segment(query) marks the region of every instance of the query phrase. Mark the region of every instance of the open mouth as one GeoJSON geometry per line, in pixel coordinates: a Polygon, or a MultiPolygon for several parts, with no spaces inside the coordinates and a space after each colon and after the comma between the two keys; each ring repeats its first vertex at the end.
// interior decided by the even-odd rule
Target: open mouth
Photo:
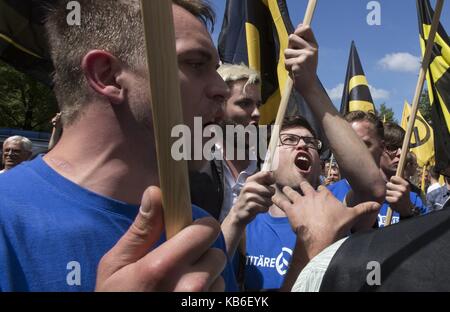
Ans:
{"type": "Polygon", "coordinates": [[[295,164],[298,169],[303,172],[309,172],[311,167],[311,160],[310,156],[307,153],[301,152],[297,154],[295,160],[295,164]]]}

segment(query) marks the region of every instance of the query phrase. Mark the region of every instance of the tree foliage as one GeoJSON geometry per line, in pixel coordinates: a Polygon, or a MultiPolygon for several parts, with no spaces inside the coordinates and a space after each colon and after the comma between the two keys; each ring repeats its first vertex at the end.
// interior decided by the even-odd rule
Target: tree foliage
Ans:
{"type": "Polygon", "coordinates": [[[382,103],[379,108],[378,113],[379,118],[383,121],[389,122],[393,122],[398,123],[398,122],[394,117],[394,111],[384,103],[382,103]]]}
{"type": "Polygon", "coordinates": [[[424,90],[421,95],[419,101],[419,110],[422,115],[427,122],[431,125],[432,124],[431,111],[431,106],[429,98],[428,91],[426,90],[424,90]]]}
{"type": "Polygon", "coordinates": [[[51,126],[50,121],[57,112],[57,104],[56,99],[52,91],[49,87],[18,71],[0,60],[0,127],[37,131],[51,131],[51,126]]]}

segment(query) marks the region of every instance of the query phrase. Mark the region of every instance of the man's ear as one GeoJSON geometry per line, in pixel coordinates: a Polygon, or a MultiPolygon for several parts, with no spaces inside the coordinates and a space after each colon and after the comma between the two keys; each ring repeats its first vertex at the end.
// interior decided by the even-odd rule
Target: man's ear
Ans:
{"type": "Polygon", "coordinates": [[[125,91],[119,83],[117,78],[121,72],[122,68],[121,62],[114,56],[106,51],[98,50],[91,50],[82,58],[82,69],[86,78],[88,83],[95,92],[108,98],[111,103],[116,104],[122,103],[125,99],[125,91]]]}

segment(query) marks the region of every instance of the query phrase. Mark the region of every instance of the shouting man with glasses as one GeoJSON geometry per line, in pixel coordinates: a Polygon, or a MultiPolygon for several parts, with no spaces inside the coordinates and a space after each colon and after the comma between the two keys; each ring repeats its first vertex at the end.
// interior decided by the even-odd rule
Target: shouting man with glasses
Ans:
{"type": "MultiPolygon", "coordinates": [[[[229,256],[233,256],[239,241],[245,232],[245,260],[243,264],[244,286],[245,290],[278,289],[284,284],[290,286],[294,273],[287,274],[292,258],[299,246],[297,229],[290,226],[297,221],[288,219],[284,211],[271,200],[274,194],[279,198],[285,196],[282,190],[286,187],[290,187],[298,193],[302,193],[300,186],[318,187],[321,168],[319,155],[321,144],[307,120],[300,117],[292,117],[285,120],[281,128],[280,143],[275,151],[277,167],[271,172],[260,172],[248,178],[239,196],[222,225],[229,256]]],[[[350,126],[339,114],[317,80],[316,73],[318,58],[318,50],[316,41],[310,27],[300,25],[290,37],[289,47],[285,52],[287,70],[293,75],[295,89],[305,98],[317,120],[319,120],[342,172],[347,178],[353,190],[348,197],[347,204],[352,211],[343,210],[342,220],[338,219],[336,224],[347,220],[345,214],[352,214],[351,221],[347,222],[349,233],[354,224],[361,223],[373,225],[376,221],[379,205],[374,209],[363,209],[367,204],[357,205],[363,202],[383,202],[385,194],[385,185],[378,167],[369,151],[350,126]]],[[[332,198],[331,193],[325,188],[319,186],[319,192],[327,198],[332,198]]],[[[314,201],[307,204],[314,206],[323,204],[314,201]]]]}
{"type": "MultiPolygon", "coordinates": [[[[246,249],[245,262],[238,270],[244,277],[244,288],[248,290],[277,289],[281,287],[285,278],[296,244],[296,236],[284,211],[272,202],[272,195],[277,194],[282,194],[283,187],[288,186],[300,192],[300,184],[306,182],[310,184],[316,189],[319,185],[319,178],[321,170],[319,153],[323,143],[317,138],[314,131],[306,119],[300,116],[285,118],[280,133],[280,142],[277,148],[275,161],[276,169],[272,172],[260,172],[249,178],[229,216],[222,226],[230,257],[234,254],[237,242],[232,243],[229,228],[232,220],[240,220],[243,227],[248,223],[245,233],[246,249]]],[[[340,134],[343,138],[347,137],[351,143],[347,148],[357,153],[367,154],[364,161],[349,162],[346,158],[342,158],[341,147],[334,150],[335,155],[343,160],[342,167],[355,182],[354,175],[366,165],[377,178],[373,180],[375,186],[381,188],[379,196],[383,196],[384,192],[382,180],[375,163],[363,145],[355,144],[355,134],[347,124],[336,125],[335,131],[340,134]]],[[[377,214],[364,217],[370,219],[373,225],[377,214]]],[[[237,256],[234,263],[238,265],[237,256]]],[[[381,199],[373,196],[374,200],[381,199]]],[[[359,201],[354,196],[353,200],[359,201]]],[[[360,198],[359,202],[365,201],[360,198]]]]}

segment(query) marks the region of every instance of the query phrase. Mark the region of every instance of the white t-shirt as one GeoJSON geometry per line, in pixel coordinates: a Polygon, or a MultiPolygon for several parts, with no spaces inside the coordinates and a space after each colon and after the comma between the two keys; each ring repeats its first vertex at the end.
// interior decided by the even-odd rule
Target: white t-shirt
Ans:
{"type": "Polygon", "coordinates": [[[340,240],[325,249],[310,261],[301,272],[298,277],[291,291],[294,292],[318,292],[321,286],[323,278],[331,262],[331,261],[341,245],[349,238],[347,237],[340,240]]]}
{"type": "Polygon", "coordinates": [[[427,194],[441,187],[442,186],[438,183],[433,183],[435,184],[430,185],[427,190],[427,194]]]}

